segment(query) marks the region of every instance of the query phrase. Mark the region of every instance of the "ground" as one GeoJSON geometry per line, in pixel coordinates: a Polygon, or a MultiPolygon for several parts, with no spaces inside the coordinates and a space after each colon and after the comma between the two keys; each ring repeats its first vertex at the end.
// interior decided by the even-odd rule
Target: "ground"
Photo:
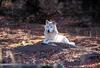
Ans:
{"type": "MultiPolygon", "coordinates": [[[[59,43],[57,43],[46,45],[41,43],[44,38],[43,32],[44,30],[44,25],[42,24],[38,24],[20,23],[17,24],[13,23],[1,23],[0,28],[0,62],[3,63],[16,63],[33,64],[52,64],[62,64],[66,67],[72,68],[76,68],[84,66],[87,67],[94,67],[92,66],[99,68],[100,66],[100,36],[98,35],[92,35],[91,36],[90,31],[86,31],[90,33],[89,34],[85,32],[84,31],[83,34],[81,30],[85,31],[89,29],[87,28],[80,28],[80,30],[77,28],[70,28],[65,26],[67,25],[59,25],[59,22],[58,25],[58,29],[60,33],[61,34],[65,35],[71,41],[75,42],[77,47],[76,48],[72,48],[67,45],[59,43]],[[79,32],[76,31],[78,30],[79,32]],[[86,34],[88,35],[85,35],[86,34]]],[[[99,30],[100,29],[98,29],[97,34],[99,30]]],[[[97,29],[96,27],[95,29],[97,29]]]]}

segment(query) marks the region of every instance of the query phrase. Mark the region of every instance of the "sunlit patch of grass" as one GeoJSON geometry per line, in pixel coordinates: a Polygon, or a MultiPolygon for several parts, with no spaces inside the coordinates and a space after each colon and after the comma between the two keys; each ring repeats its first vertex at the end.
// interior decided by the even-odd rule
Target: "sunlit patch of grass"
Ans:
{"type": "Polygon", "coordinates": [[[32,42],[27,42],[23,41],[21,42],[10,45],[9,44],[9,48],[14,48],[22,46],[34,45],[33,44],[32,42]]]}
{"type": "Polygon", "coordinates": [[[44,37],[45,36],[38,36],[34,39],[32,40],[28,39],[30,40],[23,40],[17,43],[15,43],[8,46],[11,48],[15,48],[21,46],[26,46],[33,45],[42,41],[44,37]]]}

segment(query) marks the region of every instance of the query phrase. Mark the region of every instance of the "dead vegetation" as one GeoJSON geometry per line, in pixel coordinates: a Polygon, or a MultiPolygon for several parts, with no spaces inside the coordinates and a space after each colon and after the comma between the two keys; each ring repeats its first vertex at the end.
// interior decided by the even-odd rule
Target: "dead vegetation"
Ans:
{"type": "MultiPolygon", "coordinates": [[[[8,23],[8,25],[3,25],[6,27],[1,27],[0,30],[0,48],[1,46],[0,53],[1,54],[0,57],[1,57],[0,60],[1,63],[15,63],[32,64],[51,64],[51,65],[56,63],[59,64],[59,63],[64,65],[66,67],[70,67],[75,68],[83,66],[87,66],[92,67],[94,63],[94,65],[95,67],[100,66],[100,40],[99,36],[95,37],[93,37],[82,35],[84,36],[77,34],[79,35],[75,34],[72,35],[66,31],[68,31],[68,28],[67,28],[63,30],[62,31],[66,33],[61,33],[67,36],[70,40],[75,42],[77,47],[78,48],[71,48],[66,45],[58,43],[60,44],[57,44],[57,43],[46,45],[42,44],[41,42],[43,39],[44,38],[43,33],[43,25],[37,24],[26,24],[22,23],[24,24],[19,24],[11,26],[10,24],[10,27],[8,23]]],[[[61,28],[62,27],[58,27],[61,32],[61,28]]],[[[70,32],[71,28],[69,31],[70,32]]]]}

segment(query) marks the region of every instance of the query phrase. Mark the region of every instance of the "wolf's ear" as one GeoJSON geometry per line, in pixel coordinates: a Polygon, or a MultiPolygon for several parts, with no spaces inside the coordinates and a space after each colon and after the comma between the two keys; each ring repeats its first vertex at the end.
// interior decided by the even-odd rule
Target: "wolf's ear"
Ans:
{"type": "Polygon", "coordinates": [[[53,23],[54,25],[58,25],[57,24],[54,20],[53,23]]]}
{"type": "Polygon", "coordinates": [[[50,21],[46,20],[46,24],[48,24],[48,22],[50,21]]]}

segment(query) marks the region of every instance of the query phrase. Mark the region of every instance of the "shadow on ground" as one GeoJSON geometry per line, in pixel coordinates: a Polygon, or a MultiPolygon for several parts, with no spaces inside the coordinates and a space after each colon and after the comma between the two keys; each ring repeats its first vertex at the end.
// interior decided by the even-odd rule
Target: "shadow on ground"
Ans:
{"type": "Polygon", "coordinates": [[[44,44],[40,42],[38,43],[37,43],[33,45],[21,46],[13,49],[14,52],[21,52],[22,54],[31,55],[32,53],[35,54],[36,59],[37,58],[46,58],[50,56],[51,55],[56,54],[62,51],[63,49],[70,48],[70,47],[64,44],[58,43],[59,44],[54,43],[53,45],[53,43],[49,44],[44,44]]]}

